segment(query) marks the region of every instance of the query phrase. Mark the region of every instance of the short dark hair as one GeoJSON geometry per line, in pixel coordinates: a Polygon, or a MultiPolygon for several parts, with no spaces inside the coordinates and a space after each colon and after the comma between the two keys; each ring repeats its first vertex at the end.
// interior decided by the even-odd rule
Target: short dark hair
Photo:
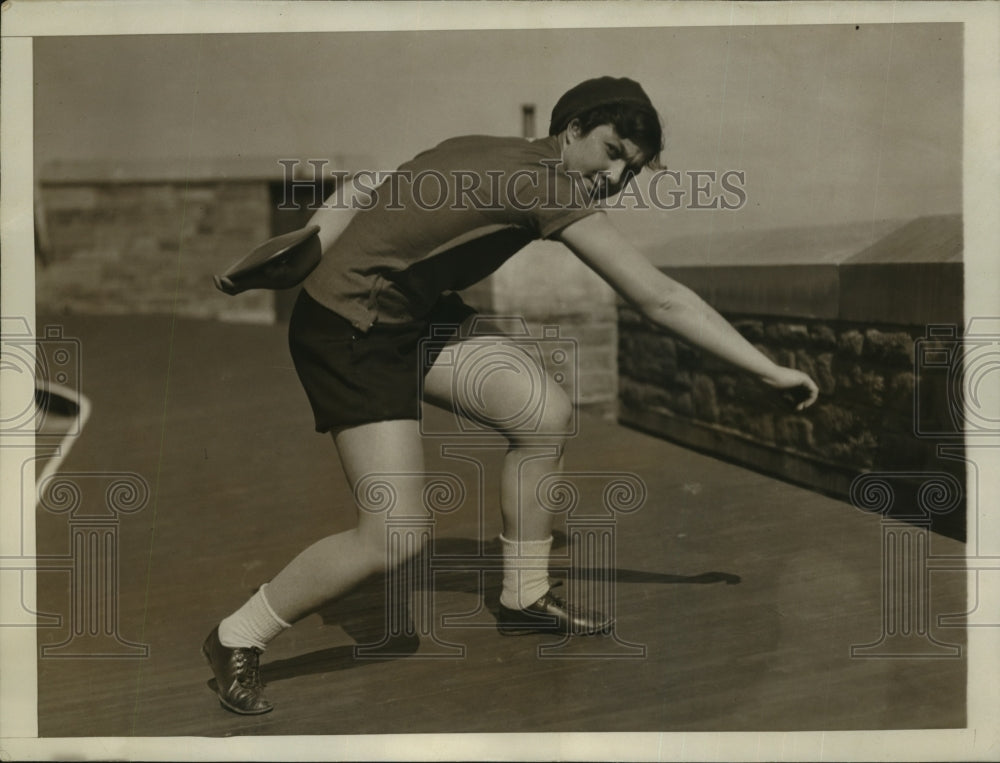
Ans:
{"type": "Polygon", "coordinates": [[[636,102],[618,102],[598,105],[573,117],[574,121],[579,121],[581,131],[584,136],[599,125],[610,124],[620,138],[630,140],[648,157],[645,166],[654,168],[659,165],[660,155],[664,148],[663,130],[659,116],[654,108],[636,102]]]}

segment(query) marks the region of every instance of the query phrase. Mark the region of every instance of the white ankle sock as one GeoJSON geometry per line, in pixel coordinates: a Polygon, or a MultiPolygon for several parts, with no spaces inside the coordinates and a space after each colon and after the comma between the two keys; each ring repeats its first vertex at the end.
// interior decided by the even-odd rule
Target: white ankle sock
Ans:
{"type": "Polygon", "coordinates": [[[241,648],[256,647],[262,650],[266,648],[267,643],[283,631],[291,626],[276,615],[267,601],[265,593],[266,583],[237,611],[222,621],[219,626],[219,639],[223,646],[230,648],[241,648]]]}
{"type": "Polygon", "coordinates": [[[504,560],[503,585],[500,601],[503,606],[512,609],[522,609],[531,605],[544,595],[549,589],[548,562],[552,541],[551,537],[545,540],[514,542],[500,535],[504,560]]]}

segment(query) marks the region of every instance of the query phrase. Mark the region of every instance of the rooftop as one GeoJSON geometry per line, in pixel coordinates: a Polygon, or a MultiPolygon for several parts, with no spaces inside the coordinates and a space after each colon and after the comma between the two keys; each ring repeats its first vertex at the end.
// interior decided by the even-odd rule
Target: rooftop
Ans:
{"type": "MultiPolygon", "coordinates": [[[[879,642],[883,632],[883,532],[916,532],[831,498],[705,456],[599,418],[582,416],[567,455],[568,479],[580,488],[581,506],[598,506],[613,475],[635,475],[646,492],[640,508],[612,518],[616,638],[575,639],[551,650],[554,638],[503,638],[495,630],[499,517],[495,476],[504,448],[500,438],[477,440],[483,490],[469,461],[456,458],[473,441],[459,435],[425,440],[429,471],[459,474],[467,491],[460,510],[436,516],[432,585],[416,592],[433,600],[435,640],[426,638],[404,658],[355,659],[354,645],[379,641],[386,627],[381,578],[300,622],[269,647],[262,664],[275,712],[250,719],[219,709],[198,649],[206,633],[302,548],[323,535],[350,527],[355,510],[330,439],[312,432],[311,414],[287,354],[283,328],[153,316],[44,316],[81,343],[83,391],[92,403],[92,415],[60,470],[78,482],[132,472],[150,485],[149,502],[117,524],[119,576],[118,627],[121,639],[150,646],[147,659],[39,659],[39,733],[44,736],[193,736],[530,731],[657,731],[871,729],[965,727],[966,658],[893,660],[852,657],[851,647],[879,642]],[[465,650],[451,659],[426,659],[450,650],[444,642],[465,650]]],[[[934,575],[932,635],[942,644],[965,645],[964,629],[940,627],[936,614],[965,611],[965,573],[954,571],[934,575]]],[[[67,516],[38,509],[38,554],[67,554],[67,516]]],[[[69,574],[39,575],[38,605],[42,612],[69,613],[69,574]]],[[[552,570],[572,591],[583,571],[565,569],[572,519],[560,518],[552,570]]],[[[69,637],[70,617],[60,626],[39,629],[39,644],[54,645],[69,637]]],[[[962,555],[962,544],[931,533],[929,553],[962,555]]],[[[427,411],[439,425],[449,414],[427,411]]]]}

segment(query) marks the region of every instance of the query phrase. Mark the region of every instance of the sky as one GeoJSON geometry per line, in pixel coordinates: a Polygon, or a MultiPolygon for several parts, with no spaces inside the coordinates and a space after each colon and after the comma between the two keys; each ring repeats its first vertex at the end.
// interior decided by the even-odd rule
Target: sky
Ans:
{"type": "Polygon", "coordinates": [[[386,170],[444,139],[459,134],[519,135],[522,103],[536,105],[539,130],[545,132],[551,107],[562,92],[583,79],[604,74],[633,77],[645,87],[667,125],[664,164],[671,169],[745,173],[746,204],[724,214],[684,209],[661,214],[623,213],[618,219],[640,238],[864,222],[962,211],[962,31],[956,24],[843,25],[550,30],[52,37],[35,39],[35,162],[42,173],[55,162],[86,162],[109,168],[150,160],[184,163],[262,159],[276,167],[278,158],[327,158],[344,154],[386,170]]]}

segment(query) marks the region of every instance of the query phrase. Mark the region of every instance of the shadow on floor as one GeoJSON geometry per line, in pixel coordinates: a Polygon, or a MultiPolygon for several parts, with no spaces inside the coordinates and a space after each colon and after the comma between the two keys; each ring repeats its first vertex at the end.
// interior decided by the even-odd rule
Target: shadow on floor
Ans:
{"type": "MultiPolygon", "coordinates": [[[[412,571],[433,568],[438,558],[463,559],[463,568],[458,570],[444,569],[431,575],[434,593],[462,593],[479,597],[480,604],[473,614],[486,609],[496,618],[503,575],[499,567],[502,557],[499,540],[484,542],[469,538],[450,538],[437,541],[434,555],[423,554],[410,565],[386,574],[372,576],[345,596],[316,610],[325,625],[341,627],[356,642],[273,661],[261,667],[264,682],[272,682],[304,675],[334,672],[407,657],[416,653],[421,643],[406,596],[400,610],[394,613],[386,605],[387,591],[426,591],[426,576],[414,575],[412,571]],[[356,653],[359,646],[364,646],[365,654],[362,658],[356,653]]],[[[565,584],[561,578],[602,586],[610,581],[670,585],[723,583],[727,585],[739,584],[742,578],[732,573],[711,571],[693,575],[682,575],[616,568],[611,570],[594,568],[560,569],[554,565],[552,585],[557,590],[565,584]]],[[[566,540],[564,533],[554,533],[553,550],[565,548],[566,540]]]]}

